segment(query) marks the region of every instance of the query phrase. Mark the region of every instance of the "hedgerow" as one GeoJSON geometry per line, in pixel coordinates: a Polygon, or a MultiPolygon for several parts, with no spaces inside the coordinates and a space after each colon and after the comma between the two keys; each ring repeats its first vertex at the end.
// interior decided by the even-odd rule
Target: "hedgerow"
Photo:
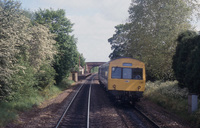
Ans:
{"type": "Polygon", "coordinates": [[[200,75],[199,73],[200,69],[200,64],[199,66],[200,60],[200,37],[196,32],[192,31],[187,31],[180,34],[177,40],[178,42],[175,55],[173,57],[173,67],[172,65],[175,75],[176,78],[179,82],[179,86],[182,87],[186,87],[188,88],[190,93],[193,93],[200,94],[200,75]]]}

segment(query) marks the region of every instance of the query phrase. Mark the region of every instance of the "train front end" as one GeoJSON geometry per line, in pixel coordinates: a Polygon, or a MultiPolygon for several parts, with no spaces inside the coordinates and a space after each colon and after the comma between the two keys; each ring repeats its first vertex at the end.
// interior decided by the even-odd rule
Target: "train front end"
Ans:
{"type": "Polygon", "coordinates": [[[133,101],[133,102],[137,101],[141,98],[143,93],[145,89],[145,83],[146,79],[145,70],[145,64],[142,62],[135,59],[129,58],[121,58],[111,61],[110,62],[109,66],[108,83],[108,87],[107,87],[110,92],[111,93],[119,100],[129,101],[133,101]]]}

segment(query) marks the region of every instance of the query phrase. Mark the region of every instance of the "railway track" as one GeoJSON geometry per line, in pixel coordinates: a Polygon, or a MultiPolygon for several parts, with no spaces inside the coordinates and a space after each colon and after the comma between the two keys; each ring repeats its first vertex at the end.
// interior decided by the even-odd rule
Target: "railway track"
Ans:
{"type": "Polygon", "coordinates": [[[140,127],[138,128],[160,128],[160,126],[153,121],[141,111],[140,110],[140,109],[135,106],[129,105],[121,105],[123,106],[118,106],[116,109],[116,110],[118,114],[122,120],[126,125],[127,128],[132,128],[132,127],[136,128],[140,127]]]}
{"type": "Polygon", "coordinates": [[[133,107],[134,106],[129,105],[121,107],[117,107],[110,102],[107,94],[103,89],[97,82],[96,75],[91,75],[93,76],[88,77],[84,83],[78,88],[72,99],[66,108],[56,125],[55,128],[74,127],[82,127],[86,128],[93,127],[110,127],[131,128],[138,128],[136,127],[145,128],[159,128],[159,126],[157,125],[146,116],[138,109],[133,107]]]}
{"type": "Polygon", "coordinates": [[[85,127],[89,128],[89,123],[90,105],[90,101],[91,87],[94,77],[95,76],[90,76],[78,89],[76,93],[73,97],[71,101],[67,107],[66,108],[64,112],[59,120],[56,125],[55,128],[70,127],[85,127]]]}
{"type": "Polygon", "coordinates": [[[146,119],[144,120],[146,120],[150,123],[153,128],[160,128],[160,126],[152,120],[144,113],[141,111],[140,110],[140,109],[135,106],[134,105],[134,109],[146,119]]]}

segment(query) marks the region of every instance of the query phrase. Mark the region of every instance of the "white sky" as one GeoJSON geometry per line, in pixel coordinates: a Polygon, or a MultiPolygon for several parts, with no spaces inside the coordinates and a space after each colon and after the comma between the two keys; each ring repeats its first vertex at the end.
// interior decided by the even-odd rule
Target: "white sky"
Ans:
{"type": "Polygon", "coordinates": [[[111,52],[111,46],[107,40],[115,33],[115,26],[122,23],[125,23],[128,17],[128,9],[132,0],[19,0],[22,4],[22,8],[29,9],[32,11],[37,11],[39,8],[44,9],[48,9],[53,8],[54,10],[59,9],[64,9],[66,13],[66,17],[71,20],[72,23],[74,23],[73,29],[73,33],[78,40],[77,44],[78,50],[86,58],[86,62],[105,62],[109,61],[109,57],[108,57],[111,52]]]}
{"type": "MultiPolygon", "coordinates": [[[[109,57],[108,57],[111,52],[111,47],[107,40],[115,33],[115,26],[122,23],[125,23],[129,15],[128,13],[128,9],[132,0],[17,0],[22,2],[22,8],[30,9],[32,11],[37,11],[39,8],[44,9],[48,9],[53,8],[54,10],[59,9],[64,9],[66,12],[66,17],[71,20],[72,23],[74,23],[73,29],[74,29],[73,33],[78,40],[77,44],[78,50],[86,58],[86,62],[104,62],[109,61],[109,57]]],[[[200,24],[196,22],[197,30],[200,30],[200,24]]]]}

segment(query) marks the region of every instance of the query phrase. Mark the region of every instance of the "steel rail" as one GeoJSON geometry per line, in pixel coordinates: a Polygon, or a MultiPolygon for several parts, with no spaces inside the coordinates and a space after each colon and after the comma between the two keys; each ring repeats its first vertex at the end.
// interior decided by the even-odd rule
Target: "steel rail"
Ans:
{"type": "Polygon", "coordinates": [[[65,110],[58,122],[55,128],[58,128],[65,115],[73,102],[74,102],[74,100],[83,86],[86,82],[87,82],[89,81],[85,81],[81,86],[81,88],[80,86],[76,93],[74,97],[73,97],[71,101],[65,110]]]}
{"type": "Polygon", "coordinates": [[[88,99],[88,106],[87,119],[87,128],[89,128],[89,118],[90,108],[90,104],[91,98],[90,100],[91,92],[91,86],[93,82],[94,78],[93,76],[93,78],[90,85],[88,99]]]}
{"type": "Polygon", "coordinates": [[[142,112],[135,106],[134,109],[138,112],[146,119],[152,124],[154,128],[160,128],[160,126],[158,125],[145,114],[142,112]]]}

